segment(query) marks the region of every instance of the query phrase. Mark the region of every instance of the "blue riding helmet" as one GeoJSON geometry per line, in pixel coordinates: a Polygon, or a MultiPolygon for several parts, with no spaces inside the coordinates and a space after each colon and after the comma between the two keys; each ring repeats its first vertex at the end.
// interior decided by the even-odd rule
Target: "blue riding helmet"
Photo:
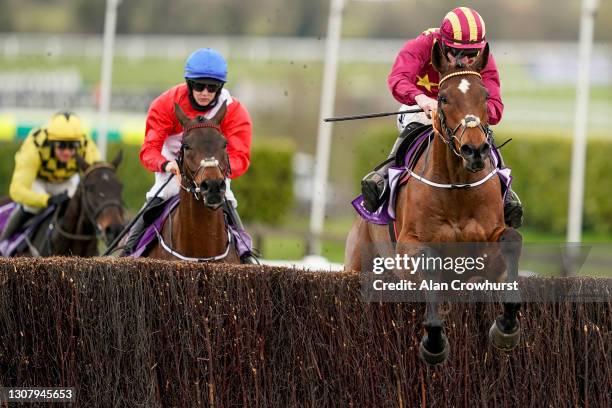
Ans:
{"type": "Polygon", "coordinates": [[[224,57],[216,50],[209,48],[202,48],[193,52],[186,61],[184,71],[184,76],[186,79],[205,78],[212,78],[223,82],[227,82],[227,63],[224,57]]]}

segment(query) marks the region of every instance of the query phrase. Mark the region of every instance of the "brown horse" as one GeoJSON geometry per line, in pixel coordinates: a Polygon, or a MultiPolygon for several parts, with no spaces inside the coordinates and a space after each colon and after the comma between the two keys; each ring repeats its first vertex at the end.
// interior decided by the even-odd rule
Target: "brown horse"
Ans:
{"type": "Polygon", "coordinates": [[[182,143],[178,157],[179,166],[181,171],[181,187],[179,204],[169,216],[158,235],[158,240],[144,256],[153,258],[191,261],[241,263],[226,226],[223,208],[226,188],[225,179],[231,172],[227,149],[227,141],[221,133],[220,124],[226,113],[225,102],[214,117],[209,120],[199,115],[194,121],[187,117],[178,104],[175,104],[175,114],[184,129],[182,143]]]}
{"type": "Polygon", "coordinates": [[[108,246],[122,230],[124,221],[123,214],[122,185],[115,172],[122,159],[121,151],[111,163],[101,162],[90,164],[77,155],[77,162],[81,172],[80,182],[75,193],[67,203],[56,210],[51,218],[42,223],[24,250],[15,256],[50,256],[57,255],[89,257],[99,255],[98,242],[102,237],[108,246]]]}
{"type": "MultiPolygon", "coordinates": [[[[500,181],[491,158],[491,139],[487,124],[487,91],[478,72],[487,64],[489,51],[487,46],[471,66],[452,65],[439,45],[435,43],[431,62],[440,74],[438,109],[432,116],[434,134],[427,151],[420,157],[407,182],[399,190],[396,203],[396,227],[397,247],[392,249],[388,228],[368,223],[361,218],[357,219],[348,235],[345,256],[346,270],[361,271],[366,252],[372,248],[380,254],[394,255],[408,252],[414,256],[416,247],[428,254],[427,243],[513,243],[513,245],[501,245],[500,257],[480,275],[496,282],[505,281],[508,276],[516,280],[522,238],[518,232],[505,226],[500,181]]],[[[441,363],[447,358],[449,347],[437,309],[436,297],[428,300],[425,325],[427,334],[421,340],[420,355],[429,364],[441,363]]],[[[503,314],[497,318],[490,331],[490,339],[496,347],[508,350],[518,345],[520,327],[516,316],[521,304],[506,297],[503,314]]]]}

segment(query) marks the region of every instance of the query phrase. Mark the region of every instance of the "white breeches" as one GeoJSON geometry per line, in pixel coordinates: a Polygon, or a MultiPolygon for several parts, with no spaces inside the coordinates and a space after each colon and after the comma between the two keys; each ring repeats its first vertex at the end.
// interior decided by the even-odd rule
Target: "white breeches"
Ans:
{"type": "MultiPolygon", "coordinates": [[[[412,122],[418,122],[427,125],[431,125],[432,123],[431,119],[423,112],[419,112],[415,113],[406,113],[397,115],[397,126],[400,134],[408,124],[412,122]]],[[[402,104],[398,110],[407,110],[417,108],[420,106],[416,105],[406,105],[402,104]]]]}
{"type": "MultiPolygon", "coordinates": [[[[39,193],[46,193],[52,195],[59,194],[66,191],[71,198],[76,191],[80,181],[80,177],[78,173],[75,173],[74,175],[62,182],[49,182],[39,178],[35,179],[31,187],[32,191],[39,193]]],[[[43,209],[40,208],[27,206],[23,206],[25,211],[32,213],[37,213],[43,209]]]]}

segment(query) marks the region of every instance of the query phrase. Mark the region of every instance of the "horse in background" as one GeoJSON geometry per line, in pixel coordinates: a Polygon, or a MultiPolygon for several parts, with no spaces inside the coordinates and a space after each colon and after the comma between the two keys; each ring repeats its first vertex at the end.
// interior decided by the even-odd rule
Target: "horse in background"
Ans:
{"type": "MultiPolygon", "coordinates": [[[[432,116],[433,138],[412,169],[408,168],[409,177],[406,183],[400,186],[397,195],[395,225],[397,245],[394,250],[388,227],[369,223],[360,218],[355,221],[347,237],[345,256],[345,269],[360,272],[368,247],[379,254],[393,255],[398,254],[416,255],[416,247],[421,253],[432,254],[427,244],[454,243],[508,243],[512,245],[501,245],[501,255],[483,275],[497,282],[505,282],[508,276],[516,280],[522,237],[515,229],[505,226],[500,182],[491,153],[493,142],[487,123],[487,92],[479,73],[487,64],[489,53],[488,44],[471,66],[451,65],[439,44],[435,44],[432,53],[432,63],[440,75],[438,109],[432,116]]],[[[437,364],[447,360],[449,346],[438,311],[438,303],[435,295],[427,300],[425,327],[426,333],[420,342],[420,357],[429,364],[437,364]]],[[[511,350],[519,343],[520,325],[517,316],[521,303],[507,297],[504,303],[504,313],[495,320],[489,333],[491,342],[500,349],[511,350]]]]}
{"type": "Polygon", "coordinates": [[[31,237],[27,237],[15,249],[14,256],[52,256],[56,255],[89,257],[99,255],[99,239],[103,239],[108,246],[119,234],[123,228],[124,221],[122,193],[122,184],[118,178],[116,171],[122,159],[122,154],[120,151],[111,163],[100,162],[89,165],[80,155],[76,158],[81,174],[79,185],[70,200],[58,207],[47,209],[51,215],[42,220],[31,237]]]}

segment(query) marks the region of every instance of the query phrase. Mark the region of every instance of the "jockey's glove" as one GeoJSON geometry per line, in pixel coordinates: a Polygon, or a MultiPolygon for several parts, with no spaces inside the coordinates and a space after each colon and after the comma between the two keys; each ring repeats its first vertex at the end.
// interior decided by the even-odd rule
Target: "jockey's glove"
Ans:
{"type": "Polygon", "coordinates": [[[47,202],[48,206],[52,205],[56,205],[58,206],[67,201],[71,199],[70,198],[66,190],[64,192],[50,196],[47,202]]]}

